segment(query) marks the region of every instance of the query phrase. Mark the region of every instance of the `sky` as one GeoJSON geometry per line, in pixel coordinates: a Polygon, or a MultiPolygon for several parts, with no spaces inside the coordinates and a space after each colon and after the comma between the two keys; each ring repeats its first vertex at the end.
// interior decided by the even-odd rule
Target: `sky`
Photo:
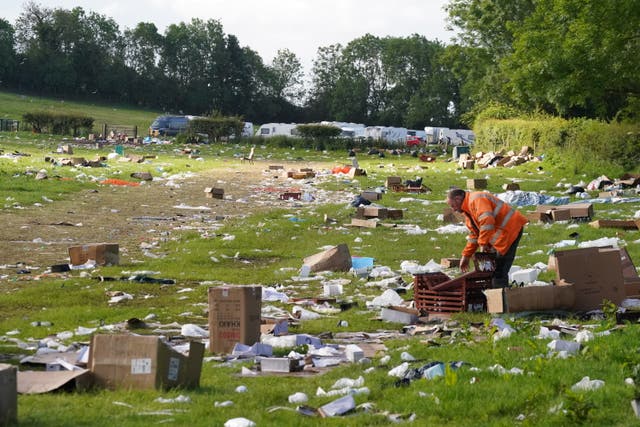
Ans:
{"type": "MultiPolygon", "coordinates": [[[[306,72],[310,70],[318,48],[338,43],[343,45],[368,33],[380,37],[406,37],[417,33],[429,39],[448,43],[453,36],[452,32],[446,31],[446,14],[443,8],[447,0],[262,0],[39,0],[34,0],[36,4],[49,8],[71,9],[80,6],[87,12],[94,12],[112,18],[120,27],[121,33],[126,28],[133,28],[140,22],[154,22],[161,35],[170,24],[189,23],[193,17],[204,20],[215,19],[222,23],[224,34],[234,34],[239,40],[241,46],[246,46],[257,52],[266,64],[270,64],[279,49],[288,49],[298,56],[306,72]]],[[[0,7],[0,16],[13,24],[24,8],[25,1],[11,0],[0,7]]]]}

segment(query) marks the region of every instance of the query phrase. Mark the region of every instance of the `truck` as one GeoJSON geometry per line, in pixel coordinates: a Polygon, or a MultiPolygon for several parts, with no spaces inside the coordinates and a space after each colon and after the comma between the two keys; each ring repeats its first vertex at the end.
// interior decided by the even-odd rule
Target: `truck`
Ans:
{"type": "Polygon", "coordinates": [[[473,145],[475,141],[475,136],[472,130],[464,129],[452,129],[445,127],[425,127],[426,140],[427,144],[459,145],[473,145]]]}

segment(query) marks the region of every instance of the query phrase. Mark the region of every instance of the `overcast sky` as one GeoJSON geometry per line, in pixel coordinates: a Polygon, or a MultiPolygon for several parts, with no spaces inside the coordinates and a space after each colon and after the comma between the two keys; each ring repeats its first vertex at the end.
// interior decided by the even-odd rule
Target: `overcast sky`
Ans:
{"type": "MultiPolygon", "coordinates": [[[[194,18],[220,20],[224,33],[235,35],[242,46],[247,46],[258,53],[266,64],[270,64],[279,49],[286,48],[295,53],[308,72],[319,47],[340,43],[344,46],[350,41],[368,33],[380,37],[390,36],[405,37],[415,33],[425,36],[429,40],[438,40],[448,43],[454,34],[445,30],[445,14],[443,7],[448,0],[321,0],[134,0],[35,0],[37,4],[50,8],[71,9],[76,6],[114,19],[122,31],[126,28],[134,28],[138,22],[154,22],[162,35],[169,24],[188,23],[194,18]]],[[[25,1],[9,0],[0,7],[0,16],[13,24],[24,8],[25,1]]]]}

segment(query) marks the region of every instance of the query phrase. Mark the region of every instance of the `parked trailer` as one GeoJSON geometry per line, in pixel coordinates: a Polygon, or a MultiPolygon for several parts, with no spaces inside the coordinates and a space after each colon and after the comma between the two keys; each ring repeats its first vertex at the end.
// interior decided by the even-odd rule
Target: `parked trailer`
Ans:
{"type": "Polygon", "coordinates": [[[297,124],[277,123],[268,123],[260,126],[258,130],[256,131],[255,136],[264,137],[270,137],[279,135],[284,136],[298,136],[297,128],[297,124]]]}
{"type": "Polygon", "coordinates": [[[407,133],[407,129],[398,127],[373,126],[365,127],[365,138],[387,142],[393,144],[403,145],[406,143],[407,133]]]}
{"type": "Polygon", "coordinates": [[[320,124],[323,125],[335,126],[340,128],[342,132],[341,131],[340,137],[347,138],[364,138],[365,134],[365,125],[357,123],[350,122],[328,121],[321,121],[320,124]]]}
{"type": "Polygon", "coordinates": [[[473,145],[475,141],[475,137],[474,133],[470,130],[464,129],[449,129],[445,128],[441,129],[439,138],[441,142],[450,145],[473,145]]]}

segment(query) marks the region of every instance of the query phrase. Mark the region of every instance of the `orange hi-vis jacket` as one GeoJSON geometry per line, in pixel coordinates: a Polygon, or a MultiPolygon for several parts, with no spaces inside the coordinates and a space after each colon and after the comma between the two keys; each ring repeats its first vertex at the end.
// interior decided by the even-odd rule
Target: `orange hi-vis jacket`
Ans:
{"type": "Polygon", "coordinates": [[[528,222],[527,218],[508,204],[490,193],[484,192],[467,192],[462,204],[461,208],[466,218],[466,225],[470,232],[467,238],[467,243],[462,252],[463,256],[468,257],[472,256],[480,246],[491,245],[499,254],[504,255],[515,240],[523,226],[528,222]]]}

